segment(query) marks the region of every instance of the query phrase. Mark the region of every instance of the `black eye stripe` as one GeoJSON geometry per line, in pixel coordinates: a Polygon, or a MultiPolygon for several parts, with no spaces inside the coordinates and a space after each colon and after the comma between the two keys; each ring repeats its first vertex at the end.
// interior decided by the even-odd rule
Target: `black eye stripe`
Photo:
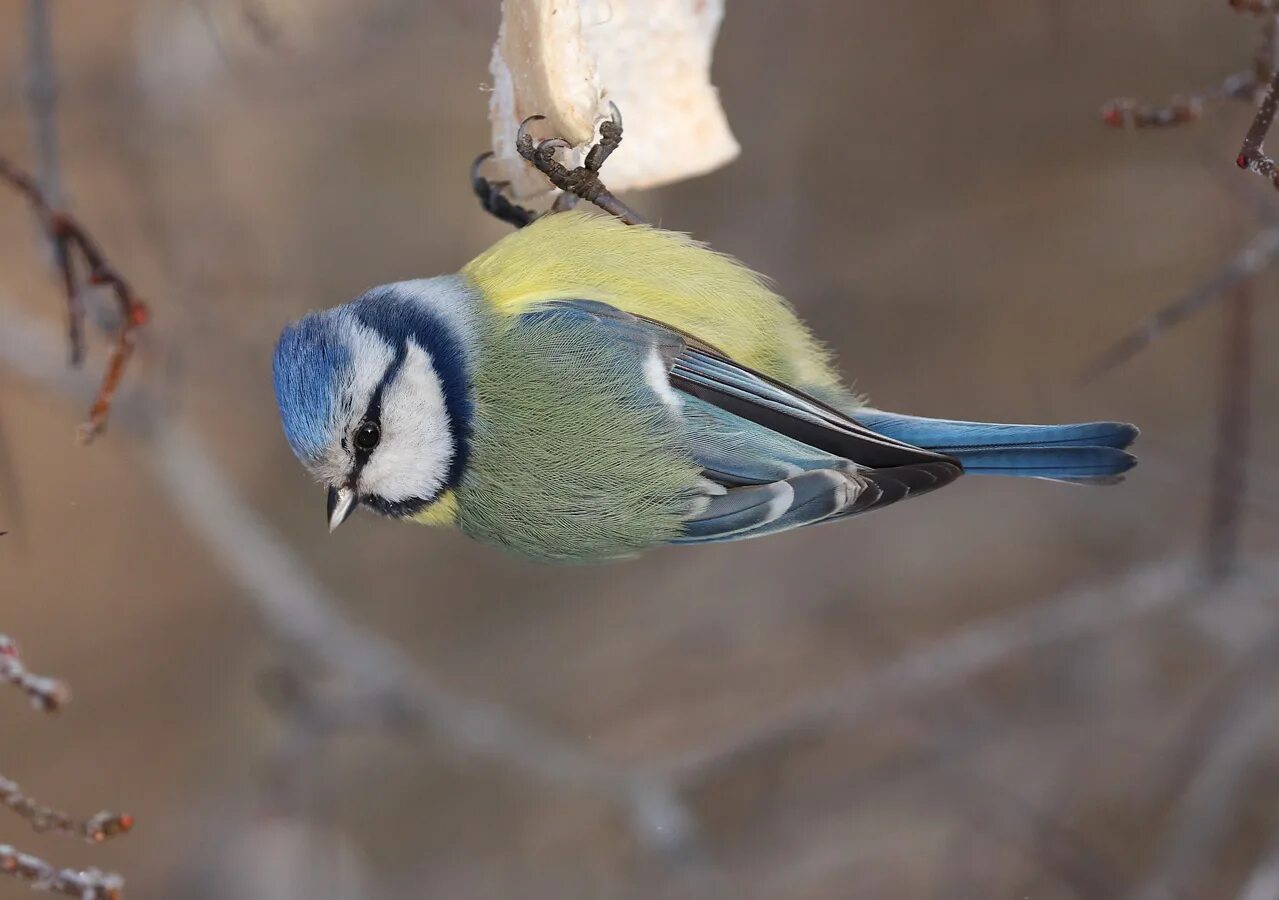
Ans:
{"type": "MultiPolygon", "coordinates": [[[[381,440],[381,422],[382,400],[385,389],[401,368],[406,354],[402,347],[387,369],[373,392],[365,412],[359,423],[351,434],[351,441],[354,451],[354,464],[352,477],[357,478],[381,440]],[[361,442],[361,434],[366,429],[372,429],[376,434],[376,438],[361,442]]],[[[348,439],[344,436],[343,443],[348,439]]]]}

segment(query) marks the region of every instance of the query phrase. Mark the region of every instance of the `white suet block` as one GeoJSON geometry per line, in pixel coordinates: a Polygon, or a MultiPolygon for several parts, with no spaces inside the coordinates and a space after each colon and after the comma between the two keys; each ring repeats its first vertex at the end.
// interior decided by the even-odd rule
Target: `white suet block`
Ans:
{"type": "Polygon", "coordinates": [[[559,136],[583,150],[593,140],[596,123],[609,114],[609,100],[617,104],[625,120],[625,138],[605,167],[605,181],[613,191],[651,187],[707,173],[731,161],[740,152],[709,76],[712,53],[724,9],[722,0],[502,0],[502,21],[491,63],[493,81],[490,110],[497,177],[511,181],[515,196],[526,197],[546,192],[546,180],[527,166],[515,152],[515,134],[522,119],[540,113],[548,120],[533,127],[534,136],[559,136]]]}

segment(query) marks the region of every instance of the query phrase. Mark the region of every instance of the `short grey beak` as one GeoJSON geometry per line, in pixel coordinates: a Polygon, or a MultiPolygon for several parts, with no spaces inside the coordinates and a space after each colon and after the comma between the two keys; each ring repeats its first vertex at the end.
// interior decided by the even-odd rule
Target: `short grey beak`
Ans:
{"type": "Polygon", "coordinates": [[[331,533],[347,519],[356,508],[358,501],[358,496],[355,490],[349,486],[344,486],[339,488],[329,487],[327,499],[327,514],[329,529],[331,533]]]}

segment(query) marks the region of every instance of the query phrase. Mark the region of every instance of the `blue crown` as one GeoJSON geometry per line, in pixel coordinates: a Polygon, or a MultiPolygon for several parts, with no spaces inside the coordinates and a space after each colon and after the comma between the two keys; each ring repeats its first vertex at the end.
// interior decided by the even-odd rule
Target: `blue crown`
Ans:
{"type": "Polygon", "coordinates": [[[338,316],[331,312],[311,313],[298,322],[285,328],[276,346],[273,364],[274,386],[285,434],[296,455],[303,463],[317,460],[330,440],[338,380],[351,363],[349,349],[339,336],[338,316]]]}

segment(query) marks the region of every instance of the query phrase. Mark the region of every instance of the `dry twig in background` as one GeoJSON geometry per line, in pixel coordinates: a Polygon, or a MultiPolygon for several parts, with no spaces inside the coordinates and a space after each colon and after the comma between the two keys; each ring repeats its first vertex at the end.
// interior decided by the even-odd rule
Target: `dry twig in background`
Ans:
{"type": "Polygon", "coordinates": [[[103,811],[85,819],[81,819],[39,803],[23,794],[18,784],[0,775],[0,802],[28,822],[37,833],[53,832],[79,838],[89,843],[99,843],[128,832],[132,827],[133,821],[130,815],[103,811]]]}
{"type": "Polygon", "coordinates": [[[1227,577],[1236,569],[1247,477],[1247,456],[1251,427],[1252,356],[1254,309],[1251,283],[1244,283],[1237,288],[1225,307],[1226,319],[1219,368],[1219,389],[1217,433],[1213,464],[1212,493],[1207,529],[1205,564],[1208,578],[1219,581],[1227,577]]]}
{"type": "Polygon", "coordinates": [[[1254,235],[1234,257],[1202,283],[1148,317],[1100,354],[1085,370],[1084,381],[1091,381],[1111,372],[1129,361],[1175,327],[1241,287],[1279,261],[1279,227],[1268,227],[1254,235]]]}
{"type": "Polygon", "coordinates": [[[70,699],[69,689],[59,680],[34,674],[27,669],[21,658],[17,644],[6,635],[0,634],[0,681],[16,686],[26,694],[36,708],[48,712],[56,712],[70,699]]]}
{"type": "Polygon", "coordinates": [[[8,845],[0,845],[0,872],[29,882],[33,889],[61,894],[83,900],[120,900],[123,896],[123,880],[117,875],[92,868],[84,870],[57,869],[37,857],[20,852],[8,845]]]}
{"type": "Polygon", "coordinates": [[[1128,129],[1168,127],[1196,121],[1201,117],[1206,104],[1231,99],[1251,101],[1256,91],[1256,78],[1252,72],[1242,72],[1230,75],[1215,87],[1172,98],[1164,104],[1143,104],[1132,98],[1117,98],[1104,105],[1101,112],[1102,119],[1108,125],[1128,129]]]}
{"type": "Polygon", "coordinates": [[[1271,701],[1276,670],[1279,665],[1279,626],[1271,625],[1231,667],[1219,687],[1213,691],[1190,722],[1173,767],[1179,788],[1168,826],[1164,830],[1144,878],[1129,893],[1130,900],[1167,900],[1190,895],[1212,856],[1229,838],[1231,827],[1238,825],[1240,803],[1249,777],[1265,764],[1273,751],[1274,710],[1271,701]]]}
{"type": "MultiPolygon", "coordinates": [[[[1254,376],[1251,364],[1251,332],[1254,321],[1249,285],[1256,276],[1272,266],[1279,257],[1279,228],[1272,216],[1235,257],[1195,289],[1162,308],[1104,351],[1084,372],[1088,381],[1121,365],[1195,313],[1228,296],[1234,296],[1227,313],[1226,332],[1220,364],[1217,440],[1214,455],[1212,499],[1206,528],[1205,571],[1211,579],[1222,580],[1235,570],[1240,536],[1248,449],[1250,398],[1254,376]]],[[[1264,142],[1279,108],[1279,4],[1273,0],[1229,0],[1233,9],[1258,16],[1262,36],[1251,71],[1233,75],[1213,90],[1197,92],[1163,105],[1142,105],[1130,99],[1113,100],[1102,109],[1102,119],[1112,126],[1134,128],[1175,125],[1198,120],[1206,102],[1229,98],[1259,104],[1235,162],[1239,167],[1267,177],[1279,189],[1279,168],[1264,152],[1264,142]]]]}
{"type": "Polygon", "coordinates": [[[61,208],[66,204],[61,175],[60,154],[56,115],[57,103],[57,84],[52,41],[52,14],[47,0],[28,0],[25,90],[26,103],[31,130],[32,149],[37,165],[37,181],[45,197],[54,208],[61,208]]]}
{"type": "Polygon", "coordinates": [[[97,393],[81,431],[81,438],[87,442],[105,430],[114,396],[134,349],[138,329],[148,321],[148,309],[123,277],[107,260],[87,230],[74,218],[51,204],[33,178],[0,155],[0,179],[25,197],[42,223],[53,246],[68,305],[68,334],[73,364],[80,364],[84,354],[83,324],[84,310],[78,299],[77,257],[87,270],[86,278],[89,285],[110,287],[120,307],[120,325],[97,393]]]}
{"type": "MultiPolygon", "coordinates": [[[[120,876],[95,869],[82,870],[58,869],[34,856],[22,853],[7,845],[0,845],[0,874],[7,874],[30,882],[33,888],[60,893],[86,900],[118,900],[122,897],[123,881],[120,876]]],[[[94,844],[129,831],[134,823],[130,815],[102,812],[83,820],[36,802],[23,794],[15,782],[0,776],[0,803],[24,819],[38,832],[55,832],[77,837],[94,844]]],[[[21,660],[16,644],[6,636],[0,634],[0,680],[15,685],[25,692],[37,708],[47,712],[57,712],[69,699],[69,692],[62,682],[29,672],[21,660]]]]}
{"type": "MultiPolygon", "coordinates": [[[[62,277],[68,308],[68,334],[73,365],[83,361],[83,311],[76,272],[77,258],[87,269],[88,284],[111,286],[121,304],[121,329],[81,436],[87,441],[104,429],[113,397],[133,349],[136,329],[146,321],[146,309],[119,274],[109,265],[88,232],[63,210],[56,121],[56,78],[53,64],[50,8],[46,0],[28,0],[27,35],[27,99],[40,175],[37,181],[0,155],[0,180],[25,196],[52,250],[53,260],[62,277]]],[[[31,888],[89,900],[120,900],[124,894],[122,877],[96,869],[59,868],[9,845],[0,845],[0,873],[29,882],[31,888]]],[[[132,816],[103,811],[83,820],[28,798],[17,783],[0,775],[0,803],[28,823],[36,832],[55,832],[98,843],[131,830],[132,816]]],[[[21,689],[36,708],[53,714],[70,701],[70,690],[59,680],[35,674],[25,666],[15,641],[0,633],[0,681],[21,689]]]]}

